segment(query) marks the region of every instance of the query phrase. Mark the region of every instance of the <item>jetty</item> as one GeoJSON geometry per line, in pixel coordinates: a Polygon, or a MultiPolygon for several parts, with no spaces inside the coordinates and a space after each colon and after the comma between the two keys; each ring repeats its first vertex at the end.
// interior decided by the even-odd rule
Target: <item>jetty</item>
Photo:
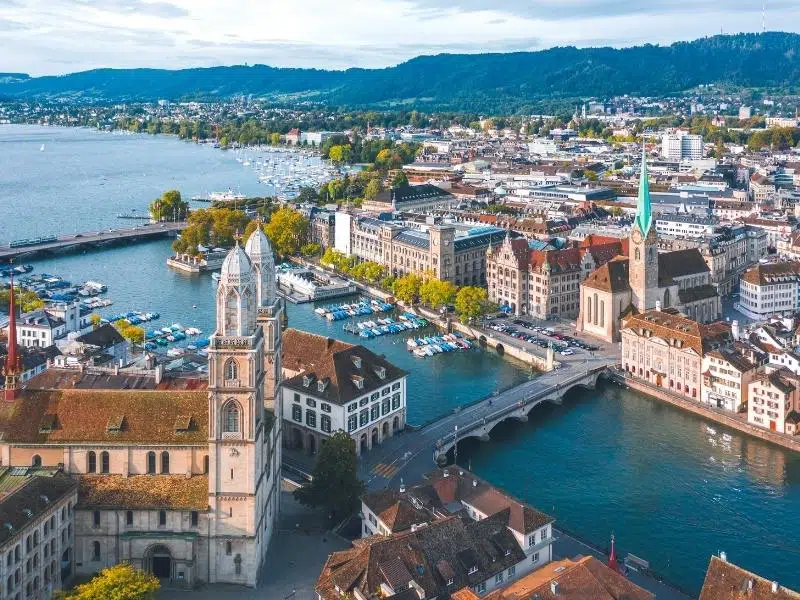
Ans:
{"type": "Polygon", "coordinates": [[[165,237],[173,237],[187,226],[187,221],[177,221],[173,222],[153,223],[139,225],[131,228],[122,228],[71,234],[64,234],[26,240],[16,240],[6,245],[0,245],[0,263],[7,262],[22,257],[31,257],[37,255],[58,253],[100,248],[107,246],[145,241],[165,237]]]}

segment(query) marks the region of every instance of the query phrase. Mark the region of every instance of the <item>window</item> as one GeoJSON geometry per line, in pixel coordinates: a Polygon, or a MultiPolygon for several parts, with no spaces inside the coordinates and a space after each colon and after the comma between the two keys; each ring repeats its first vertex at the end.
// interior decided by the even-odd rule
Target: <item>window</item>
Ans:
{"type": "Polygon", "coordinates": [[[161,474],[169,474],[170,470],[170,463],[169,454],[166,450],[161,453],[161,474]]]}
{"type": "Polygon", "coordinates": [[[356,415],[352,415],[348,417],[348,426],[347,428],[348,432],[351,432],[358,428],[358,418],[356,415]]]}
{"type": "Polygon", "coordinates": [[[515,574],[515,565],[512,565],[512,566],[508,568],[507,573],[509,578],[512,578],[515,574]]]}
{"type": "Polygon", "coordinates": [[[360,419],[359,417],[360,426],[364,426],[368,424],[369,422],[369,410],[367,409],[363,409],[365,410],[360,411],[360,419]]]}
{"type": "Polygon", "coordinates": [[[308,410],[310,411],[306,411],[306,425],[310,427],[316,427],[316,413],[313,411],[308,410]]]}
{"type": "Polygon", "coordinates": [[[224,376],[226,380],[238,380],[238,364],[235,359],[230,358],[225,364],[224,371],[224,376]]]}
{"type": "Polygon", "coordinates": [[[323,432],[330,433],[331,431],[331,418],[327,415],[322,415],[321,418],[321,428],[323,432]]]}
{"type": "Polygon", "coordinates": [[[239,433],[239,410],[238,405],[235,401],[230,400],[223,409],[223,432],[228,433],[239,433]]]}
{"type": "Polygon", "coordinates": [[[199,515],[198,511],[191,511],[191,526],[194,527],[198,527],[199,515]]]}
{"type": "Polygon", "coordinates": [[[376,404],[371,407],[371,420],[377,420],[380,416],[380,405],[376,404]]]}
{"type": "Polygon", "coordinates": [[[87,473],[95,473],[97,468],[96,463],[96,455],[94,451],[90,451],[87,456],[87,473]]]}
{"type": "Polygon", "coordinates": [[[167,517],[166,512],[167,511],[161,510],[159,512],[159,526],[166,526],[167,517]]]}
{"type": "Polygon", "coordinates": [[[330,413],[332,409],[331,410],[331,405],[326,403],[322,403],[321,406],[321,410],[324,412],[330,413]]]}
{"type": "Polygon", "coordinates": [[[210,456],[206,455],[203,458],[203,474],[208,474],[209,472],[209,457],[210,456]]]}
{"type": "Polygon", "coordinates": [[[300,394],[298,393],[294,393],[293,397],[293,401],[299,403],[301,399],[300,394]]]}
{"type": "Polygon", "coordinates": [[[358,408],[358,404],[357,403],[353,403],[349,405],[348,406],[348,413],[353,412],[358,408]]]}
{"type": "Polygon", "coordinates": [[[95,540],[92,544],[93,551],[92,554],[92,560],[95,561],[99,561],[100,559],[101,547],[99,542],[95,540]]]}
{"type": "Polygon", "coordinates": [[[535,564],[539,562],[539,552],[536,552],[531,555],[531,560],[533,564],[535,564]]]}
{"type": "Polygon", "coordinates": [[[378,400],[380,397],[380,393],[378,392],[373,392],[370,397],[371,401],[378,400]]]}
{"type": "Polygon", "coordinates": [[[110,463],[109,454],[107,451],[101,452],[101,473],[109,473],[110,467],[110,463]]]}
{"type": "Polygon", "coordinates": [[[302,408],[296,405],[292,405],[292,417],[293,421],[300,423],[302,423],[302,408]]]}
{"type": "Polygon", "coordinates": [[[387,387],[382,390],[382,396],[386,396],[389,395],[390,391],[390,389],[391,388],[387,387]]]}
{"type": "Polygon", "coordinates": [[[33,467],[40,467],[42,463],[42,459],[41,459],[40,455],[36,454],[38,455],[33,455],[32,459],[32,463],[31,463],[33,467]]]}
{"type": "Polygon", "coordinates": [[[315,408],[316,406],[316,402],[313,398],[307,397],[306,400],[306,405],[310,407],[315,408]]]}
{"type": "Polygon", "coordinates": [[[398,382],[396,382],[392,384],[391,389],[394,391],[396,391],[400,389],[400,385],[402,385],[398,382]]]}
{"type": "Polygon", "coordinates": [[[398,409],[400,406],[401,400],[401,396],[398,392],[392,396],[392,409],[398,409]]]}
{"type": "Polygon", "coordinates": [[[390,400],[387,398],[382,401],[382,415],[387,415],[390,411],[390,400]]]}
{"type": "Polygon", "coordinates": [[[229,541],[227,541],[226,544],[225,549],[226,547],[226,555],[230,556],[232,553],[232,543],[229,541]]]}
{"type": "Polygon", "coordinates": [[[503,582],[504,578],[504,574],[505,573],[501,572],[495,575],[495,584],[500,584],[503,582]]]}
{"type": "Polygon", "coordinates": [[[132,526],[133,524],[133,511],[128,510],[127,512],[126,510],[126,525],[128,526],[132,526]]]}
{"type": "Polygon", "coordinates": [[[96,527],[100,527],[101,518],[100,511],[93,511],[93,527],[98,528],[96,527]]]}
{"type": "Polygon", "coordinates": [[[155,452],[151,451],[147,453],[147,474],[156,474],[156,457],[155,452]]]}

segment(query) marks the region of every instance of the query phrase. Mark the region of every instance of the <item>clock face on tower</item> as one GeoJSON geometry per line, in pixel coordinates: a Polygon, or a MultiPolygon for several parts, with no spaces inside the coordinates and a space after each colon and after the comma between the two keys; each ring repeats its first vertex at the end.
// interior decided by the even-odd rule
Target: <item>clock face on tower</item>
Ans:
{"type": "Polygon", "coordinates": [[[635,228],[632,233],[632,238],[634,242],[635,243],[639,244],[643,241],[643,237],[641,232],[640,232],[638,228],[635,228]]]}

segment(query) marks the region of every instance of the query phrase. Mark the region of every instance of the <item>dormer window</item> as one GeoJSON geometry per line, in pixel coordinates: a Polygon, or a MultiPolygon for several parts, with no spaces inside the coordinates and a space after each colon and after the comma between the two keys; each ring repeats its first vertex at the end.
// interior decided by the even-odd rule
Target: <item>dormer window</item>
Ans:
{"type": "Polygon", "coordinates": [[[326,377],[326,379],[320,380],[317,382],[317,386],[318,392],[323,393],[326,389],[329,383],[329,381],[326,377]]]}
{"type": "Polygon", "coordinates": [[[380,366],[375,368],[375,372],[378,377],[378,378],[382,380],[386,378],[386,368],[382,366],[380,366]]]}
{"type": "Polygon", "coordinates": [[[353,375],[352,380],[357,389],[363,389],[364,387],[364,378],[360,376],[354,376],[353,375]]]}
{"type": "Polygon", "coordinates": [[[510,556],[511,552],[510,549],[506,549],[504,553],[505,557],[510,556]]]}
{"type": "Polygon", "coordinates": [[[362,361],[361,357],[353,355],[351,359],[354,365],[357,369],[361,369],[362,365],[362,361]]]}
{"type": "Polygon", "coordinates": [[[304,375],[303,378],[303,387],[308,388],[310,387],[313,382],[314,382],[315,378],[313,374],[308,374],[310,375],[304,375]]]}
{"type": "Polygon", "coordinates": [[[471,575],[477,572],[478,570],[477,566],[473,566],[469,568],[468,574],[471,575]]]}

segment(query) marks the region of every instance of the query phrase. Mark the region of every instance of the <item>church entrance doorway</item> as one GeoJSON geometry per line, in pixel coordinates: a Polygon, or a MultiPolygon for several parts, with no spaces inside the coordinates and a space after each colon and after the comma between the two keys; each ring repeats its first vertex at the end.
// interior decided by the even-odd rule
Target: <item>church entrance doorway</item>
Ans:
{"type": "Polygon", "coordinates": [[[172,561],[171,554],[168,548],[162,545],[152,546],[148,553],[146,561],[149,573],[160,579],[171,579],[172,575],[172,561]]]}

